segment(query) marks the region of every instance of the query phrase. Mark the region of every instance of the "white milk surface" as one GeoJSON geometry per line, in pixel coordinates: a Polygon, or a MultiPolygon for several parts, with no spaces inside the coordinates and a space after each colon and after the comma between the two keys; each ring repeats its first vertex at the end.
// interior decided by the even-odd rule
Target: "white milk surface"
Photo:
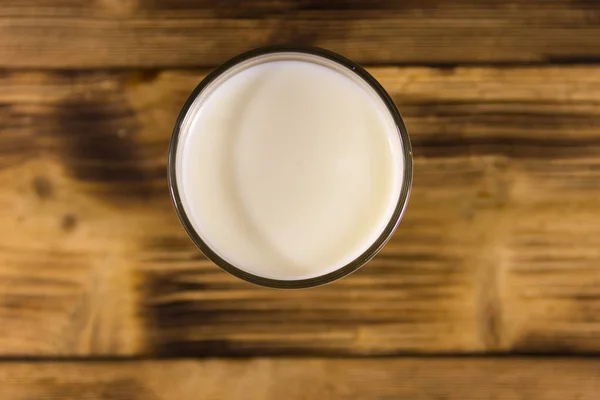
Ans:
{"type": "Polygon", "coordinates": [[[289,280],[317,277],[336,270],[357,258],[374,243],[390,220],[400,195],[403,172],[401,143],[392,116],[374,90],[355,74],[324,58],[304,55],[294,58],[293,52],[290,56],[265,57],[238,65],[207,86],[192,106],[183,124],[177,151],[176,177],[185,211],[199,235],[218,255],[240,269],[267,278],[289,280]]]}

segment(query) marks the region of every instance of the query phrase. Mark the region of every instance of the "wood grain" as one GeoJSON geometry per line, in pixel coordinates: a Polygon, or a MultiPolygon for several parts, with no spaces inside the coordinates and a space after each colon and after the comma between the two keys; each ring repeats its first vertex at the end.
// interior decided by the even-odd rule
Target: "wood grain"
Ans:
{"type": "Polygon", "coordinates": [[[322,46],[341,53],[357,61],[368,64],[417,63],[435,64],[541,62],[590,62],[600,59],[600,47],[597,40],[600,35],[600,6],[593,0],[549,0],[541,2],[522,0],[451,0],[402,1],[390,0],[299,0],[228,0],[224,1],[168,0],[64,0],[53,2],[38,0],[13,1],[1,0],[0,5],[0,67],[26,68],[167,67],[213,66],[240,52],[259,46],[279,43],[322,46]]]}
{"type": "Polygon", "coordinates": [[[210,399],[329,399],[392,399],[407,398],[417,400],[518,400],[525,399],[548,400],[595,400],[600,389],[600,361],[591,359],[479,359],[475,358],[326,359],[282,359],[175,361],[152,361],[81,363],[0,363],[0,395],[4,400],[89,399],[167,400],[210,399]]]}
{"type": "Polygon", "coordinates": [[[600,352],[600,307],[600,67],[405,68],[376,68],[371,70],[393,96],[405,118],[414,144],[415,166],[414,187],[406,216],[395,236],[378,257],[359,272],[335,284],[308,291],[286,292],[257,288],[229,276],[203,258],[187,238],[174,214],[166,188],[166,149],[175,117],[188,94],[203,75],[203,71],[97,71],[1,72],[0,81],[0,209],[0,354],[6,356],[155,356],[302,354],[482,353],[486,352],[553,353],[600,352]]]}

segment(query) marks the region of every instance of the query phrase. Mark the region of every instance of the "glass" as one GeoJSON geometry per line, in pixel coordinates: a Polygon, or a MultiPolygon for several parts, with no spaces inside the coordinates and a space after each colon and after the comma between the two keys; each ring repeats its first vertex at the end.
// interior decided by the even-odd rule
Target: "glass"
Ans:
{"type": "Polygon", "coordinates": [[[184,228],[197,247],[215,264],[236,277],[261,286],[284,289],[296,289],[320,286],[334,281],[352,273],[364,265],[376,255],[390,239],[398,225],[406,208],[412,183],[412,150],[407,130],[400,114],[390,96],[374,77],[357,64],[337,54],[327,50],[311,47],[281,46],[273,46],[252,50],[237,56],[218,67],[206,76],[193,91],[185,103],[176,121],[169,148],[168,163],[168,180],[170,192],[177,214],[184,228]],[[201,107],[201,102],[194,101],[203,94],[208,85],[216,80],[232,73],[240,63],[246,63],[248,67],[255,65],[251,61],[266,55],[277,54],[285,55],[289,59],[301,59],[310,56],[313,61],[315,56],[335,62],[339,67],[350,70],[370,86],[382,100],[394,121],[401,141],[404,170],[403,181],[398,200],[391,218],[380,235],[370,247],[354,260],[332,272],[312,278],[293,280],[282,280],[263,277],[245,271],[228,262],[214,252],[196,231],[186,213],[180,196],[176,174],[177,149],[182,128],[187,118],[193,115],[197,108],[201,107]]]}

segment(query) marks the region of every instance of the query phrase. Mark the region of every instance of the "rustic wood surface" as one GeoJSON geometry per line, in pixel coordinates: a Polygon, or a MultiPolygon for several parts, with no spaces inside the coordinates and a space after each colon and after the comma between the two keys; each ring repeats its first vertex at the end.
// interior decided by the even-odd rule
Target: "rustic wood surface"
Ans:
{"type": "Polygon", "coordinates": [[[586,353],[600,350],[600,67],[373,68],[369,69],[390,92],[404,114],[414,145],[415,166],[414,185],[407,213],[393,239],[376,259],[357,273],[332,285],[307,291],[285,292],[255,287],[231,277],[207,261],[191,244],[176,218],[167,193],[165,166],[167,144],[178,109],[204,72],[167,70],[152,74],[133,71],[34,72],[4,72],[0,78],[0,186],[0,223],[3,228],[0,258],[0,354],[8,356],[201,356],[205,355],[471,353],[500,352],[537,353],[586,353]]]}
{"type": "Polygon", "coordinates": [[[92,400],[154,400],[231,399],[235,400],[332,399],[491,400],[596,400],[600,391],[600,364],[590,359],[471,359],[467,358],[349,359],[285,359],[179,361],[149,361],[70,363],[0,363],[0,398],[19,400],[81,399],[92,400]]]}
{"type": "Polygon", "coordinates": [[[357,61],[372,64],[411,63],[548,62],[594,61],[600,59],[600,24],[600,8],[595,0],[484,0],[326,0],[56,0],[1,0],[0,5],[0,67],[57,68],[213,66],[242,51],[267,44],[284,43],[317,45],[340,52],[357,61]]]}
{"type": "Polygon", "coordinates": [[[0,228],[0,400],[64,399],[397,399],[448,400],[491,399],[592,400],[600,393],[600,5],[595,0],[449,0],[247,0],[0,0],[0,228]],[[243,50],[276,43],[324,46],[368,66],[395,100],[406,121],[414,146],[414,186],[406,215],[393,239],[371,263],[351,276],[322,288],[290,292],[258,288],[229,276],[205,259],[190,242],[176,218],[166,187],[166,151],[175,118],[187,96],[209,69],[243,50]]]}

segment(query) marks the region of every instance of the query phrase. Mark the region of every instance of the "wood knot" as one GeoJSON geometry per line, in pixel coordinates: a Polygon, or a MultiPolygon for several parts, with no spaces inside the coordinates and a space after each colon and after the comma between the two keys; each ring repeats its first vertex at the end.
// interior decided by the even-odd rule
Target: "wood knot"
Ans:
{"type": "Polygon", "coordinates": [[[52,183],[48,179],[44,177],[39,176],[34,178],[32,183],[33,189],[38,198],[45,200],[53,197],[54,193],[54,189],[52,183]]]}

